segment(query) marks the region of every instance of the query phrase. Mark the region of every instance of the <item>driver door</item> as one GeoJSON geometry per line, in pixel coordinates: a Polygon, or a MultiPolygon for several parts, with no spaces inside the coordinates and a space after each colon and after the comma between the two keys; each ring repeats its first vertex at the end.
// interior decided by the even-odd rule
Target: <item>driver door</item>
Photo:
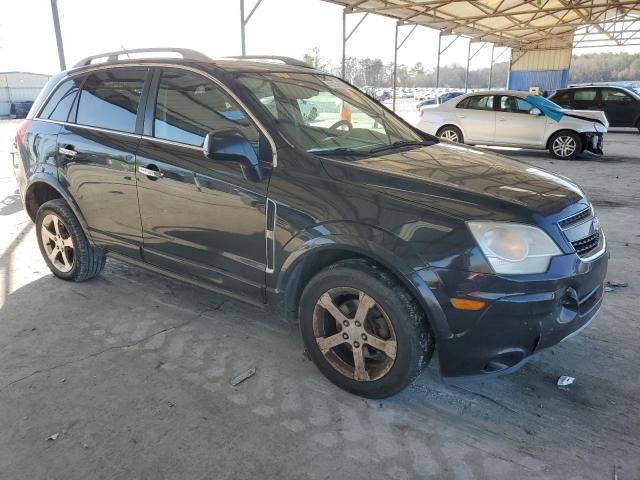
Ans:
{"type": "Polygon", "coordinates": [[[150,264],[198,279],[228,293],[240,294],[246,299],[262,302],[266,265],[265,230],[265,209],[269,176],[272,166],[272,153],[267,140],[231,96],[211,80],[192,72],[178,69],[162,69],[155,72],[145,116],[144,132],[136,158],[139,203],[142,226],[144,259],[150,264]],[[230,128],[238,129],[250,140],[260,160],[261,180],[251,179],[237,162],[212,160],[204,156],[202,146],[207,133],[230,128]]]}
{"type": "Polygon", "coordinates": [[[534,107],[525,100],[521,98],[509,95],[502,95],[499,99],[498,110],[496,114],[496,132],[495,143],[498,144],[526,146],[544,146],[544,136],[546,127],[547,117],[543,115],[534,115],[529,112],[534,107]]]}

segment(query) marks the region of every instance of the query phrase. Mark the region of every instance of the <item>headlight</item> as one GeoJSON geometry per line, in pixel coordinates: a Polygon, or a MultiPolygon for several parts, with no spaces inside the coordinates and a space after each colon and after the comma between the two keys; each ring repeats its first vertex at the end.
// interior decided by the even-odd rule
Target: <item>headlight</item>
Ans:
{"type": "Polygon", "coordinates": [[[504,222],[473,221],[468,223],[471,232],[494,271],[499,274],[533,274],[546,272],[552,257],[562,254],[561,250],[547,234],[539,228],[527,225],[515,224],[504,222]]]}

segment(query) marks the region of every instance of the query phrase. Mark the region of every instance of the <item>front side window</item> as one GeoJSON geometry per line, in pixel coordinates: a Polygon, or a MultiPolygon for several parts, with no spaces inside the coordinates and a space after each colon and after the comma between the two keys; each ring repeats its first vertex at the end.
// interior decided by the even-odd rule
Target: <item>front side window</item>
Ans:
{"type": "Polygon", "coordinates": [[[302,149],[315,154],[352,155],[371,155],[386,148],[395,148],[401,141],[406,147],[408,142],[424,143],[424,139],[409,126],[378,104],[338,78],[316,73],[298,73],[271,72],[239,74],[238,79],[239,87],[258,100],[275,123],[290,141],[302,149]]]}
{"type": "Polygon", "coordinates": [[[147,71],[146,69],[132,69],[116,68],[118,69],[100,71],[92,74],[88,77],[83,87],[78,105],[77,124],[131,133],[135,132],[136,120],[136,115],[142,92],[147,71]]]}
{"type": "Polygon", "coordinates": [[[500,111],[504,112],[515,113],[528,113],[533,108],[531,104],[524,100],[520,98],[512,96],[500,96],[500,111]]]}
{"type": "Polygon", "coordinates": [[[472,96],[465,99],[458,104],[457,108],[469,109],[480,110],[493,110],[493,106],[494,98],[492,95],[486,95],[484,96],[472,96]]]}
{"type": "Polygon", "coordinates": [[[569,91],[560,91],[552,97],[551,100],[557,104],[563,106],[567,106],[571,104],[571,92],[569,91]]]}
{"type": "Polygon", "coordinates": [[[211,81],[198,75],[175,71],[164,71],[161,76],[154,114],[154,136],[158,138],[196,146],[202,146],[205,138],[208,133],[223,129],[235,128],[241,131],[252,144],[257,153],[260,134],[256,127],[250,122],[244,112],[234,100],[211,81]]]}
{"type": "Polygon", "coordinates": [[[595,100],[597,93],[596,89],[581,89],[574,92],[574,101],[590,102],[595,100]]]}
{"type": "Polygon", "coordinates": [[[603,102],[614,105],[620,105],[630,103],[630,96],[624,92],[620,90],[612,89],[602,89],[602,98],[603,102]]]}
{"type": "Polygon", "coordinates": [[[52,120],[66,122],[82,81],[82,77],[78,77],[66,80],[59,86],[50,98],[40,114],[39,118],[52,120]]]}

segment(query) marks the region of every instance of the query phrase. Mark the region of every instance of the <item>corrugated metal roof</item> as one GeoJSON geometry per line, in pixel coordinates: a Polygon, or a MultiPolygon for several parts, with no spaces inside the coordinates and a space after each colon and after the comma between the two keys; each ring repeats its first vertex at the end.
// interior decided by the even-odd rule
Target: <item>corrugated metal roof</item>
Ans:
{"type": "MultiPolygon", "coordinates": [[[[407,24],[416,24],[440,30],[444,34],[467,36],[479,41],[491,42],[499,45],[522,49],[535,49],[538,43],[553,37],[565,37],[574,32],[573,47],[620,45],[640,45],[640,1],[620,0],[536,0],[532,1],[512,0],[324,0],[345,7],[349,13],[366,12],[389,16],[407,24]]],[[[565,48],[572,45],[565,45],[557,48],[565,48]]]]}

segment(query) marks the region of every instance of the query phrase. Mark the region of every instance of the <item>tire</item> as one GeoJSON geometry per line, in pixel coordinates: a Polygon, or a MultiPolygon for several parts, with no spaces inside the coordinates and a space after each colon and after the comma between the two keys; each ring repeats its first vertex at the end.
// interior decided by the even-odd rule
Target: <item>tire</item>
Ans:
{"type": "Polygon", "coordinates": [[[343,261],[327,267],[310,280],[302,294],[299,311],[301,333],[307,352],[322,374],[339,387],[356,395],[371,398],[384,398],[400,392],[416,378],[428,363],[434,351],[434,340],[423,312],[412,297],[396,279],[375,265],[365,260],[356,259],[343,261]],[[363,315],[359,314],[359,305],[363,302],[370,307],[362,310],[363,315]]]}
{"type": "Polygon", "coordinates": [[[444,127],[437,131],[437,136],[446,140],[456,143],[464,143],[463,133],[458,128],[454,126],[449,125],[444,127]]]}
{"type": "Polygon", "coordinates": [[[552,156],[557,159],[568,160],[574,160],[583,150],[582,139],[577,133],[570,131],[561,131],[556,133],[549,139],[549,150],[552,156]]]}
{"type": "Polygon", "coordinates": [[[39,247],[43,257],[49,268],[55,276],[65,280],[79,282],[85,281],[98,275],[104,267],[106,260],[104,254],[93,248],[89,243],[80,224],[72,211],[63,199],[54,199],[43,204],[39,209],[36,216],[36,231],[39,247]]]}

